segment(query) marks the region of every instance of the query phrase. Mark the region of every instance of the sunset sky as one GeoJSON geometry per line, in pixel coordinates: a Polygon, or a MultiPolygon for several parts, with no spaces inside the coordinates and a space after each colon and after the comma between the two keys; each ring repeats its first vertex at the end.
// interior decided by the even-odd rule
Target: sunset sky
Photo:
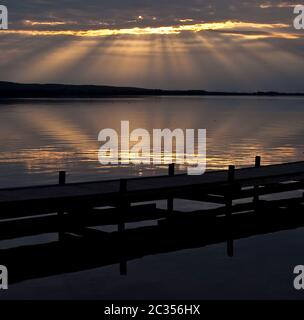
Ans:
{"type": "Polygon", "coordinates": [[[237,91],[273,90],[294,92],[299,91],[304,92],[304,30],[295,30],[293,26],[294,15],[293,10],[298,1],[264,1],[216,0],[212,1],[196,0],[116,0],[107,1],[87,0],[63,0],[59,1],[43,0],[2,0],[0,4],[7,5],[9,13],[9,30],[0,30],[0,80],[23,82],[94,84],[172,89],[195,89],[237,91]]]}

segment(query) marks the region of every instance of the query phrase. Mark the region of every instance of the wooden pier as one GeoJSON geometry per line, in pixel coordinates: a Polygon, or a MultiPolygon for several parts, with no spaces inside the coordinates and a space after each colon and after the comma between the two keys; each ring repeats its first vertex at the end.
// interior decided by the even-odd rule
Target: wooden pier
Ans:
{"type": "MultiPolygon", "coordinates": [[[[257,156],[254,167],[236,169],[230,165],[228,171],[212,171],[200,176],[174,175],[174,165],[170,165],[168,176],[151,177],[80,183],[66,183],[65,172],[60,172],[58,185],[41,186],[5,189],[0,189],[0,239],[11,232],[15,237],[17,232],[13,224],[28,225],[34,229],[34,224],[41,225],[41,231],[43,225],[49,226],[54,225],[64,231],[63,226],[76,221],[85,227],[89,225],[108,224],[120,224],[125,222],[158,219],[174,212],[174,199],[182,199],[219,204],[223,206],[217,210],[219,214],[229,215],[237,212],[249,210],[261,206],[283,206],[286,200],[271,201],[267,202],[259,199],[264,195],[296,190],[302,190],[304,186],[304,161],[284,164],[261,166],[261,158],[257,156]],[[145,202],[154,202],[160,200],[168,200],[168,210],[157,210],[155,205],[133,206],[145,202]],[[233,201],[246,198],[253,198],[251,202],[233,205],[233,201]],[[110,205],[111,209],[102,209],[110,205]],[[8,222],[7,219],[15,219],[8,222]]],[[[299,203],[303,202],[303,197],[288,200],[289,203],[299,203]]],[[[18,228],[22,237],[24,235],[26,228],[18,228]]]]}
{"type": "Polygon", "coordinates": [[[168,176],[151,177],[80,183],[67,183],[65,172],[60,172],[58,185],[41,186],[4,189],[0,189],[0,240],[6,240],[51,233],[60,235],[57,240],[49,243],[26,246],[19,244],[20,248],[0,249],[0,262],[10,267],[11,279],[15,282],[36,277],[87,269],[112,264],[119,263],[121,274],[127,274],[127,261],[147,255],[203,246],[216,243],[227,242],[227,256],[234,256],[233,240],[259,234],[304,226],[303,206],[304,202],[304,161],[291,163],[262,166],[260,157],[256,157],[255,162],[252,167],[237,169],[232,165],[226,170],[208,172],[201,176],[175,175],[174,165],[169,165],[168,176]],[[214,204],[214,208],[183,213],[173,206],[175,198],[214,204]],[[156,226],[145,227],[126,228],[126,223],[156,220],[156,226]],[[32,262],[27,270],[19,271],[20,261],[26,257],[32,262]],[[98,226],[117,225],[117,231],[107,232],[96,229],[98,226]],[[159,209],[155,203],[160,200],[167,200],[167,209],[159,209]],[[60,268],[56,262],[56,256],[61,258],[60,268]],[[283,192],[291,192],[287,198],[283,192]]]}
{"type": "MultiPolygon", "coordinates": [[[[136,203],[176,198],[215,203],[226,203],[230,200],[254,196],[257,201],[259,195],[302,189],[304,180],[304,161],[292,163],[236,169],[230,165],[228,171],[212,171],[200,176],[189,176],[185,174],[175,175],[171,165],[168,176],[151,177],[80,183],[66,183],[64,171],[59,173],[59,185],[53,185],[17,188],[0,189],[0,219],[5,219],[24,217],[31,215],[62,211],[66,212],[76,210],[80,208],[91,208],[105,206],[111,206],[119,208],[136,203]]],[[[258,156],[256,162],[260,163],[258,156]]]]}

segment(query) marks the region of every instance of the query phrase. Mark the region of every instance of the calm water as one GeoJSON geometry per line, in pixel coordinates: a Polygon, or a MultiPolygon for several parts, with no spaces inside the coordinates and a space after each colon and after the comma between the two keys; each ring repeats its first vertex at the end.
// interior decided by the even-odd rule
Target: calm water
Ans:
{"type": "MultiPolygon", "coordinates": [[[[95,180],[117,177],[153,175],[166,172],[166,168],[149,166],[110,167],[100,165],[97,157],[100,144],[96,139],[100,130],[106,128],[120,129],[120,120],[130,120],[131,129],[144,128],[152,132],[152,128],[195,128],[206,128],[208,143],[207,153],[209,170],[225,168],[230,164],[241,166],[252,165],[255,156],[260,155],[264,164],[304,160],[304,98],[294,98],[190,97],[149,98],[60,101],[27,101],[0,105],[0,187],[28,185],[57,182],[59,169],[69,172],[68,181],[95,180]]],[[[7,292],[0,294],[0,298],[38,299],[42,298],[95,298],[99,299],[124,298],[192,299],[277,298],[304,298],[304,294],[293,290],[293,269],[295,265],[304,264],[304,229],[299,229],[236,241],[234,258],[226,258],[226,244],[216,245],[204,248],[146,257],[128,263],[128,277],[120,276],[118,265],[66,275],[28,281],[11,286],[7,292]]],[[[51,235],[44,238],[1,242],[0,248],[40,241],[47,241],[55,238],[51,235]]],[[[196,209],[188,202],[179,201],[177,205],[183,210],[196,209]]]]}
{"type": "Polygon", "coordinates": [[[180,128],[207,129],[208,147],[207,145],[208,169],[226,168],[229,164],[244,165],[252,165],[255,155],[261,155],[264,164],[300,160],[304,160],[304,134],[303,98],[199,98],[195,97],[163,98],[110,99],[90,101],[86,100],[65,102],[56,101],[24,102],[0,105],[0,132],[1,136],[0,157],[0,187],[57,182],[57,170],[66,170],[69,174],[69,181],[76,181],[94,179],[106,179],[110,177],[133,176],[158,174],[164,170],[159,167],[143,166],[119,167],[101,166],[98,161],[98,150],[102,144],[96,140],[101,129],[112,128],[120,132],[120,120],[129,120],[131,129],[144,128],[152,132],[153,128],[180,128]]]}

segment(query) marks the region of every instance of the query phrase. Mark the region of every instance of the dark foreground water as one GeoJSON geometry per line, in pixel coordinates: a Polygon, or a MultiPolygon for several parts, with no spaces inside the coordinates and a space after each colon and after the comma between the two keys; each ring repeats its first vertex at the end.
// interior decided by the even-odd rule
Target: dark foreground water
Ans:
{"type": "MultiPolygon", "coordinates": [[[[26,101],[0,105],[0,187],[16,186],[58,182],[58,170],[67,170],[69,181],[96,180],[127,176],[141,176],[164,173],[167,168],[148,166],[103,166],[98,163],[97,153],[100,144],[97,140],[98,132],[105,128],[119,129],[121,120],[130,120],[131,129],[183,128],[207,128],[207,144],[208,170],[225,168],[230,164],[241,166],[252,165],[255,155],[261,155],[263,164],[304,160],[304,98],[277,98],[205,97],[151,98],[60,101],[26,101]]],[[[226,256],[226,243],[207,247],[145,257],[128,262],[128,276],[121,276],[117,265],[52,277],[21,282],[10,286],[8,291],[0,293],[0,299],[148,299],[247,299],[304,298],[304,294],[293,289],[293,269],[295,265],[304,264],[304,229],[291,230],[234,241],[235,255],[232,259],[226,256]]],[[[57,235],[47,235],[37,238],[0,242],[0,249],[55,240],[57,235]]],[[[177,208],[187,211],[202,207],[201,205],[178,201],[177,208]]]]}

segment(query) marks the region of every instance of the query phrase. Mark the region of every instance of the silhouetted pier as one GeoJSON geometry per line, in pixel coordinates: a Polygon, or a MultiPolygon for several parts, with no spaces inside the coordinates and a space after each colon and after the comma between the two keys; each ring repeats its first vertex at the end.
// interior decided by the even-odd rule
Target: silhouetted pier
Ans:
{"type": "MultiPolygon", "coordinates": [[[[59,241],[43,245],[34,245],[22,248],[0,250],[1,263],[6,262],[13,270],[18,268],[18,262],[26,253],[38,266],[42,264],[43,268],[35,275],[68,272],[66,269],[77,270],[120,262],[122,274],[126,273],[126,261],[141,256],[222,242],[227,242],[227,255],[233,256],[233,240],[247,236],[300,226],[304,226],[303,204],[304,174],[304,161],[284,164],[261,166],[261,157],[256,157],[254,166],[246,168],[237,169],[230,165],[228,170],[208,172],[201,176],[190,176],[183,174],[175,174],[174,165],[170,165],[168,175],[164,176],[79,183],[67,183],[65,172],[60,172],[58,185],[53,185],[4,189],[0,189],[0,240],[12,239],[49,233],[58,233],[59,241]],[[174,198],[216,204],[215,208],[182,213],[174,207],[174,198]],[[71,264],[72,259],[63,263],[62,270],[57,270],[53,264],[46,265],[57,253],[63,260],[67,247],[71,256],[75,250],[75,261],[71,264]],[[132,229],[125,228],[126,223],[146,221],[154,220],[159,223],[155,226],[132,229]],[[94,227],[117,224],[117,232],[101,232],[94,227]],[[167,200],[167,209],[158,209],[155,203],[160,200],[167,200]],[[264,196],[279,194],[296,190],[287,196],[271,197],[266,200],[264,196]],[[99,250],[100,245],[104,250],[99,250]]],[[[15,279],[33,276],[18,275],[16,270],[15,279]]]]}
{"type": "MultiPolygon", "coordinates": [[[[174,165],[169,165],[169,176],[148,177],[94,182],[76,183],[66,184],[65,172],[59,172],[59,185],[54,185],[0,189],[0,219],[27,218],[39,215],[38,221],[43,221],[43,214],[59,213],[60,220],[77,220],[84,223],[114,224],[119,220],[123,222],[151,219],[154,215],[158,219],[161,212],[153,205],[146,205],[142,207],[133,206],[133,204],[150,201],[168,200],[168,210],[174,212],[173,199],[185,199],[226,205],[217,212],[229,214],[250,209],[262,204],[266,205],[265,201],[260,201],[259,196],[302,189],[304,178],[304,162],[299,162],[283,164],[262,166],[260,158],[256,157],[255,167],[237,169],[233,166],[229,166],[229,171],[212,171],[200,176],[189,176],[185,174],[174,175],[174,165]],[[247,198],[253,197],[253,201],[245,204],[232,205],[233,200],[247,198]],[[114,208],[108,209],[101,209],[109,206],[114,208]]],[[[267,205],[284,205],[285,200],[270,201],[267,205]]],[[[301,202],[302,198],[295,198],[294,203],[301,202]]],[[[3,235],[0,223],[0,240],[3,235]]],[[[51,219],[49,215],[45,217],[46,221],[51,219]]]]}
{"type": "Polygon", "coordinates": [[[304,178],[304,162],[296,162],[292,163],[245,168],[235,170],[234,166],[229,166],[229,171],[212,171],[199,176],[189,176],[185,174],[175,175],[170,165],[169,168],[170,174],[166,176],[114,180],[95,182],[76,183],[66,184],[64,171],[59,173],[59,185],[50,185],[42,186],[0,189],[0,206],[11,209],[16,205],[22,204],[22,209],[26,209],[33,206],[43,208],[43,207],[54,206],[59,202],[60,206],[65,205],[69,205],[74,201],[87,201],[87,204],[104,204],[106,205],[119,203],[122,195],[127,197],[130,202],[135,202],[164,199],[169,195],[178,196],[182,193],[192,192],[195,189],[199,189],[206,193],[210,190],[224,188],[232,184],[236,184],[240,187],[254,186],[257,185],[283,182],[294,178],[300,180],[304,178]]]}

